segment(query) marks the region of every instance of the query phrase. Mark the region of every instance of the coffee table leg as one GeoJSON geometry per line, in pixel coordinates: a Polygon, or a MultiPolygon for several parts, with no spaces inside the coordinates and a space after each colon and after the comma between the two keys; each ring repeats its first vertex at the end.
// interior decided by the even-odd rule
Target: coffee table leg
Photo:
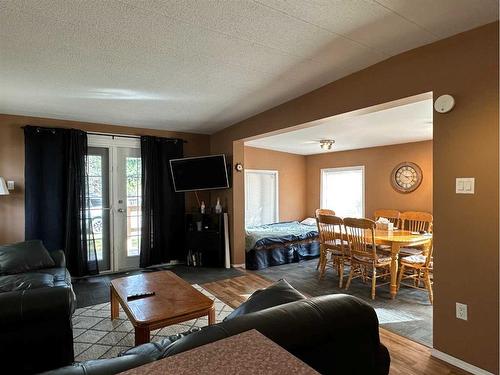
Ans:
{"type": "Polygon", "coordinates": [[[111,313],[111,320],[118,318],[119,314],[119,302],[117,298],[116,293],[114,290],[113,286],[110,286],[110,293],[111,313]]]}
{"type": "Polygon", "coordinates": [[[135,346],[150,342],[150,331],[148,328],[136,327],[135,330],[135,346]]]}
{"type": "Polygon", "coordinates": [[[215,306],[211,306],[213,307],[209,310],[208,317],[208,324],[211,325],[215,324],[216,323],[215,314],[215,306]]]}

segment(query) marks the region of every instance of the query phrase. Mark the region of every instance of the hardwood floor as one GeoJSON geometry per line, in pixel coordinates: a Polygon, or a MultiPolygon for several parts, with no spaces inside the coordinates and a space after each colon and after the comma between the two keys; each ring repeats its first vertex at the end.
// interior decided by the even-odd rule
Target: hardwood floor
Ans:
{"type": "MultiPolygon", "coordinates": [[[[431,352],[429,348],[383,329],[380,329],[380,334],[381,340],[388,349],[391,356],[391,369],[390,374],[399,375],[407,374],[424,375],[455,375],[464,374],[466,373],[449,365],[435,358],[431,357],[431,352]]],[[[223,301],[234,308],[246,300],[255,290],[267,287],[273,282],[250,271],[246,271],[245,275],[223,280],[208,283],[201,285],[206,289],[223,301]]]]}

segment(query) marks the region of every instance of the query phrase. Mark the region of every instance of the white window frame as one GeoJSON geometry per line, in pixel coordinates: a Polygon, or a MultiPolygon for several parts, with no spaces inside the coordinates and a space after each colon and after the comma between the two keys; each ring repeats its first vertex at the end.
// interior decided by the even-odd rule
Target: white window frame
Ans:
{"type": "Polygon", "coordinates": [[[245,169],[245,179],[244,183],[245,195],[245,229],[246,227],[246,219],[247,197],[248,190],[247,183],[247,173],[252,173],[271,174],[275,176],[276,187],[275,208],[275,218],[274,222],[280,222],[279,203],[279,170],[273,170],[251,169],[245,169]]]}
{"type": "Polygon", "coordinates": [[[341,167],[329,168],[325,168],[320,170],[320,208],[325,208],[325,199],[323,189],[324,183],[323,185],[324,174],[330,172],[353,171],[357,171],[361,170],[362,174],[362,217],[365,217],[365,165],[360,165],[358,166],[341,167]]]}

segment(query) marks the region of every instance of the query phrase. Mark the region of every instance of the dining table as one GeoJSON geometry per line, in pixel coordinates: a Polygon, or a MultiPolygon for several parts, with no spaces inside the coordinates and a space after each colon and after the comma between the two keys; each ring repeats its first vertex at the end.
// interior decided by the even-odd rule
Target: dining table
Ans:
{"type": "Polygon", "coordinates": [[[388,230],[376,229],[374,235],[375,245],[381,245],[390,246],[391,250],[391,261],[390,274],[391,278],[390,283],[390,290],[391,298],[394,299],[397,293],[397,283],[399,256],[401,248],[414,247],[422,247],[424,254],[426,254],[432,245],[432,233],[427,233],[413,232],[405,230],[395,229],[390,231],[388,230]]]}

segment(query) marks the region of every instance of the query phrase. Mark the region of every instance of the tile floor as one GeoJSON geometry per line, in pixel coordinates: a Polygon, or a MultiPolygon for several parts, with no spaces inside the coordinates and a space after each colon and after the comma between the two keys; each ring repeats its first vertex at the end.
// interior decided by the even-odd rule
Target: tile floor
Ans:
{"type": "MultiPolygon", "coordinates": [[[[134,333],[132,325],[121,308],[118,319],[111,321],[110,316],[110,302],[98,304],[77,309],[73,317],[73,329],[75,361],[83,361],[91,359],[108,358],[115,357],[124,351],[129,349],[134,346],[134,333]]],[[[163,340],[169,336],[188,331],[190,328],[208,326],[208,317],[203,317],[153,331],[151,337],[152,342],[163,340]]],[[[215,300],[216,316],[216,321],[220,322],[234,310],[198,285],[194,284],[193,286],[209,297],[215,300]]]]}

